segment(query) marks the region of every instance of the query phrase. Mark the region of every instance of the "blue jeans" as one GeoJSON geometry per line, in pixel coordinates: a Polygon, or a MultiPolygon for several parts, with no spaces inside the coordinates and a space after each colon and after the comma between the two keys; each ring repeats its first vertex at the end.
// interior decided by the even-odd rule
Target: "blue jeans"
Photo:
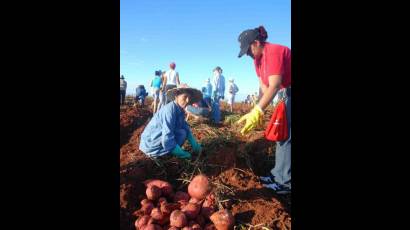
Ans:
{"type": "Polygon", "coordinates": [[[145,100],[145,96],[143,94],[142,96],[138,96],[136,97],[136,101],[137,101],[142,105],[143,105],[145,100]]]}
{"type": "Polygon", "coordinates": [[[195,107],[190,105],[187,106],[187,111],[195,115],[198,115],[204,117],[208,117],[209,113],[209,112],[208,108],[199,107],[195,107]]]}
{"type": "Polygon", "coordinates": [[[291,189],[291,98],[290,93],[285,100],[286,109],[286,113],[288,126],[289,138],[284,141],[276,142],[275,164],[274,168],[270,172],[274,177],[276,182],[282,185],[291,189]]]}
{"type": "Polygon", "coordinates": [[[219,123],[221,119],[220,105],[219,102],[221,98],[220,96],[216,96],[212,102],[212,118],[215,123],[219,123]]]}
{"type": "Polygon", "coordinates": [[[184,129],[179,129],[175,131],[175,139],[178,145],[182,146],[184,143],[187,137],[187,131],[184,129]]]}

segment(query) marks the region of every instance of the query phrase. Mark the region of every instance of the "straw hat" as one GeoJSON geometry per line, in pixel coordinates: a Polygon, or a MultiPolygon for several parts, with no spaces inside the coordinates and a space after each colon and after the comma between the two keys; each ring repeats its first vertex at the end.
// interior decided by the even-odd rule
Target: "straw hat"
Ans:
{"type": "Polygon", "coordinates": [[[182,84],[175,88],[171,89],[166,92],[167,97],[170,101],[174,100],[176,96],[184,93],[188,94],[190,98],[189,103],[190,104],[196,103],[203,99],[202,92],[194,88],[190,88],[187,84],[182,84]]]}

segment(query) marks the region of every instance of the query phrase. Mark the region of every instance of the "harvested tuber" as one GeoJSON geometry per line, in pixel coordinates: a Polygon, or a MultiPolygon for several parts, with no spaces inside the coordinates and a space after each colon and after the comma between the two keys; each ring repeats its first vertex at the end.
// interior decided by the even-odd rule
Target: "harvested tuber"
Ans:
{"type": "Polygon", "coordinates": [[[173,213],[171,212],[178,209],[180,209],[180,204],[178,203],[169,203],[163,202],[162,204],[161,202],[160,208],[161,212],[167,214],[173,213]]]}
{"type": "Polygon", "coordinates": [[[185,215],[182,211],[179,210],[175,210],[171,213],[170,218],[170,225],[176,227],[181,228],[186,226],[187,224],[187,219],[185,215]]]}
{"type": "Polygon", "coordinates": [[[217,230],[214,224],[207,224],[204,228],[203,230],[217,230]]]}
{"type": "Polygon", "coordinates": [[[225,209],[217,212],[216,212],[210,216],[210,219],[215,226],[217,230],[229,230],[233,229],[235,220],[232,214],[229,210],[225,209]]]}
{"type": "Polygon", "coordinates": [[[154,224],[147,224],[149,225],[145,225],[142,229],[143,230],[162,230],[162,227],[158,225],[154,224]]]}
{"type": "Polygon", "coordinates": [[[138,210],[133,213],[134,216],[137,216],[150,215],[152,210],[154,207],[154,206],[151,202],[147,202],[149,203],[146,203],[138,210]]]}
{"type": "Polygon", "coordinates": [[[193,203],[201,205],[204,200],[200,200],[193,197],[191,197],[191,200],[190,198],[189,203],[193,203]]]}
{"type": "Polygon", "coordinates": [[[142,199],[140,203],[141,205],[142,206],[143,206],[148,203],[152,203],[153,202],[147,199],[143,199],[143,201],[142,199]]]}
{"type": "Polygon", "coordinates": [[[215,209],[215,203],[216,205],[215,197],[213,193],[210,193],[205,199],[205,200],[202,205],[201,214],[202,215],[208,218],[214,213],[215,209]]]}
{"type": "Polygon", "coordinates": [[[183,207],[181,210],[185,214],[188,219],[195,219],[198,215],[200,211],[200,207],[198,204],[190,203],[189,203],[184,206],[183,207]]]}
{"type": "Polygon", "coordinates": [[[174,202],[178,202],[183,201],[189,202],[190,198],[188,194],[184,192],[180,191],[179,191],[175,193],[174,198],[173,197],[174,202]]]}
{"type": "Polygon", "coordinates": [[[148,223],[151,218],[149,215],[145,215],[140,217],[136,220],[135,225],[135,226],[137,230],[142,229],[142,227],[143,227],[148,224],[148,223]]]}
{"type": "Polygon", "coordinates": [[[170,196],[173,192],[172,185],[168,182],[156,179],[151,179],[143,182],[147,188],[154,185],[161,189],[162,194],[165,196],[170,196]]]}
{"type": "Polygon", "coordinates": [[[161,212],[159,208],[154,208],[151,213],[151,216],[155,223],[157,223],[161,225],[162,225],[166,224],[169,220],[169,215],[167,215],[161,212]]]}
{"type": "Polygon", "coordinates": [[[201,174],[196,176],[195,176],[190,183],[188,187],[188,194],[192,197],[197,199],[200,200],[204,199],[208,194],[210,191],[210,183],[208,179],[205,175],[201,174]]]}
{"type": "Polygon", "coordinates": [[[161,198],[161,189],[158,187],[154,185],[151,186],[146,189],[146,194],[148,199],[154,201],[158,199],[160,196],[161,198]]]}

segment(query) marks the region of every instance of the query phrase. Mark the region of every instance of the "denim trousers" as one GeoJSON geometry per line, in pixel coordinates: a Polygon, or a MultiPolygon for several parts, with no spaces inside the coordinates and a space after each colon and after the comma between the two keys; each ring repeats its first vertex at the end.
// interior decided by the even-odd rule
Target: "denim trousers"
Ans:
{"type": "Polygon", "coordinates": [[[209,113],[209,112],[208,108],[199,107],[195,107],[190,105],[188,105],[186,109],[187,109],[187,111],[195,115],[201,116],[204,117],[208,117],[209,113]]]}
{"type": "Polygon", "coordinates": [[[220,105],[220,101],[221,97],[220,96],[216,96],[212,102],[212,119],[215,123],[219,123],[221,119],[220,105]]]}
{"type": "Polygon", "coordinates": [[[270,171],[274,178],[277,183],[289,188],[291,188],[291,94],[289,89],[286,99],[285,97],[286,112],[288,127],[289,137],[287,140],[276,142],[275,164],[274,168],[270,171]]]}

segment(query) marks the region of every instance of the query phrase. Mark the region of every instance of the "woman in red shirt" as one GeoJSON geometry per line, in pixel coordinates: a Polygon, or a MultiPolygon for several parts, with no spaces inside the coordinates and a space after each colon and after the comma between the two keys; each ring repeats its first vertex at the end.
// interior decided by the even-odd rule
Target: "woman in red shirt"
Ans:
{"type": "Polygon", "coordinates": [[[275,166],[270,172],[269,176],[260,178],[264,186],[274,190],[279,194],[285,194],[290,193],[291,187],[291,106],[291,52],[288,47],[272,43],[266,42],[268,36],[264,26],[243,31],[240,35],[238,39],[240,43],[240,49],[239,58],[245,54],[254,59],[254,64],[259,83],[260,99],[257,105],[253,108],[251,112],[243,116],[238,122],[247,121],[240,133],[245,134],[262,124],[263,116],[263,111],[272,101],[277,94],[282,95],[285,102],[289,136],[287,140],[277,142],[277,146],[275,156],[275,166]]]}

